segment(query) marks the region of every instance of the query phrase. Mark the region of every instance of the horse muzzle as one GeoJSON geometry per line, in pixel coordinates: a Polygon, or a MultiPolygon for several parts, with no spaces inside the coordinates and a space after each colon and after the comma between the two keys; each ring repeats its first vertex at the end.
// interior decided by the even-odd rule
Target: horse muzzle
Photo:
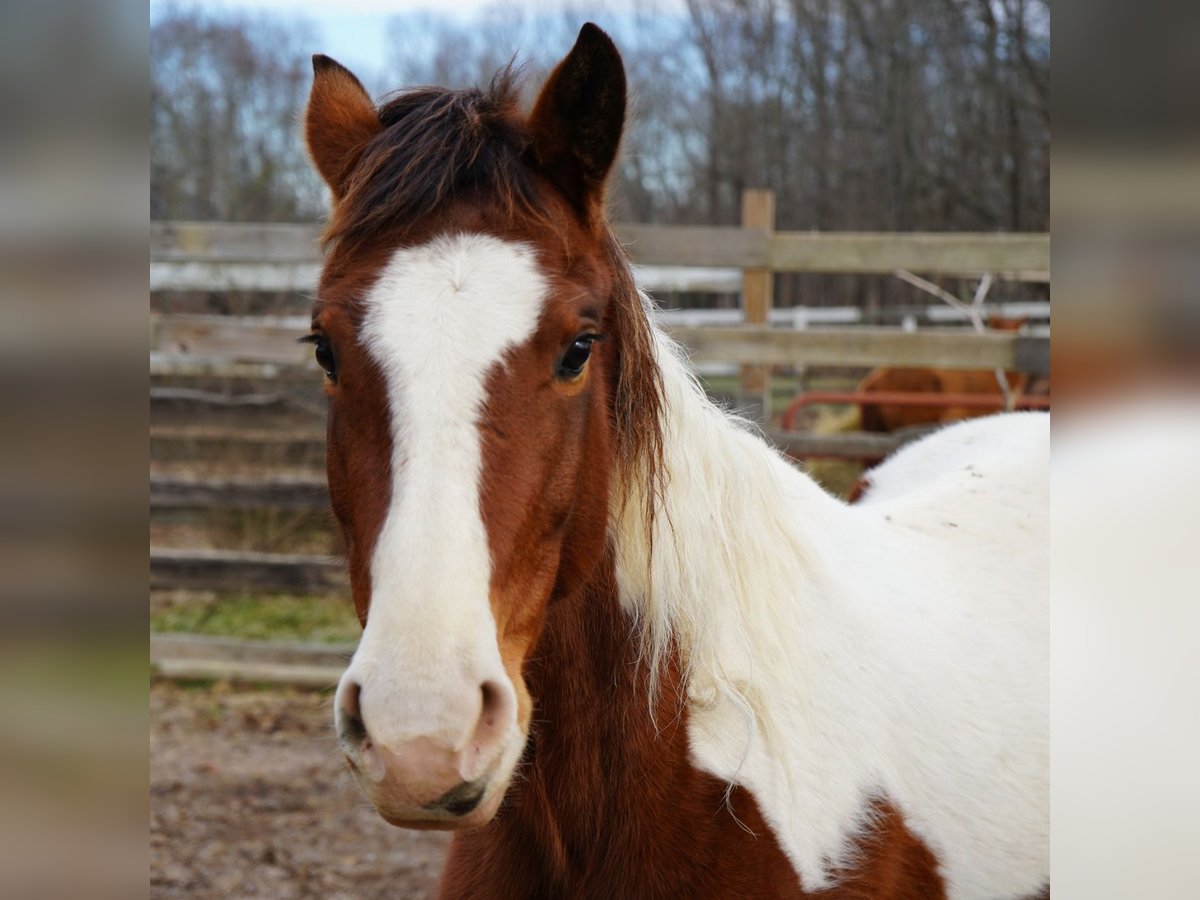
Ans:
{"type": "MultiPolygon", "coordinates": [[[[412,736],[384,739],[380,736],[397,731],[371,721],[370,710],[364,715],[364,687],[347,675],[338,689],[335,716],[339,744],[358,783],[384,819],[395,826],[422,829],[463,829],[483,826],[496,814],[525,741],[516,721],[516,705],[510,685],[486,681],[478,691],[476,703],[448,703],[442,708],[449,726],[412,736]]],[[[388,704],[389,709],[402,704],[388,704]]]]}

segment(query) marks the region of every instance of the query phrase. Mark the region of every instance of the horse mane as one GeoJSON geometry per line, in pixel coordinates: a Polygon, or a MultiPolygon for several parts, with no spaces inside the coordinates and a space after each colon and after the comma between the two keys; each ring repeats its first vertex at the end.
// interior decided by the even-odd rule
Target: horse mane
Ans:
{"type": "MultiPolygon", "coordinates": [[[[654,518],[662,509],[666,468],[664,444],[665,391],[651,316],[654,303],[637,288],[625,250],[606,225],[605,245],[615,283],[610,305],[613,330],[616,336],[618,358],[611,401],[617,452],[617,484],[638,487],[637,493],[621,490],[619,503],[626,504],[636,499],[642,505],[638,511],[643,521],[647,543],[647,560],[653,556],[654,518]]],[[[619,508],[614,513],[619,517],[624,510],[619,508]]]]}
{"type": "MultiPolygon", "coordinates": [[[[327,249],[353,247],[382,236],[401,239],[412,227],[453,202],[474,201],[499,211],[509,225],[531,224],[563,239],[568,258],[574,253],[561,222],[555,222],[544,199],[546,184],[531,159],[533,136],[521,107],[522,83],[520,68],[511,62],[498,72],[487,88],[450,89],[423,86],[396,94],[378,110],[382,130],[367,143],[348,179],[343,197],[336,203],[321,239],[327,249]]],[[[626,252],[600,209],[600,221],[590,223],[613,279],[608,326],[618,354],[611,387],[612,421],[615,436],[618,482],[637,485],[648,536],[663,487],[663,388],[651,322],[651,302],[637,288],[626,252]]]]}

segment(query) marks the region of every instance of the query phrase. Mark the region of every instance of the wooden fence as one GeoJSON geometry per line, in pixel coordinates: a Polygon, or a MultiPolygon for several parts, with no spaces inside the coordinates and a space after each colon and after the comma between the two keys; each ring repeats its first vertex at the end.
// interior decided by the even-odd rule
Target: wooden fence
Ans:
{"type": "Polygon", "coordinates": [[[149,654],[152,671],[162,677],[177,679],[214,679],[262,682],[320,688],[331,688],[336,685],[354,650],[353,645],[322,645],[252,641],[191,635],[151,634],[149,654]]]}
{"type": "MultiPolygon", "coordinates": [[[[669,274],[678,269],[731,270],[742,272],[857,274],[891,274],[898,270],[937,275],[971,277],[990,273],[995,277],[1034,282],[1049,281],[1049,238],[1048,234],[836,233],[776,232],[766,223],[743,228],[645,225],[620,225],[615,230],[638,267],[664,267],[669,274]]],[[[150,290],[312,290],[319,267],[319,225],[176,222],[151,223],[150,290]]],[[[722,276],[720,290],[737,290],[739,286],[722,276]]],[[[754,218],[754,222],[770,222],[769,218],[754,218]]],[[[662,289],[662,285],[651,283],[649,289],[662,289]]]]}
{"type": "MultiPolygon", "coordinates": [[[[740,291],[745,298],[743,323],[697,326],[694,313],[664,314],[659,323],[688,348],[694,363],[742,366],[742,388],[756,393],[766,389],[768,365],[878,366],[883,365],[1014,369],[1037,373],[1049,371],[1049,338],[963,331],[916,331],[863,327],[809,327],[815,318],[771,309],[771,276],[781,272],[886,274],[900,271],[943,276],[994,276],[1039,283],[1049,279],[1049,237],[1044,234],[821,234],[774,232],[773,200],[762,192],[747,192],[744,228],[623,225],[617,232],[630,251],[641,284],[649,290],[740,291]]],[[[153,314],[150,320],[150,438],[152,459],[162,462],[149,478],[152,517],[219,508],[264,508],[312,512],[327,507],[324,477],[310,467],[323,454],[323,405],[310,349],[295,342],[307,329],[307,318],[153,314]],[[252,448],[270,459],[294,458],[303,470],[261,478],[210,470],[237,448],[252,448]],[[167,461],[196,463],[196,472],[169,465],[167,461]]],[[[150,291],[313,291],[319,267],[318,226],[172,222],[151,224],[150,291]]],[[[341,562],[320,557],[151,547],[150,589],[305,593],[346,589],[341,562]]],[[[905,440],[895,435],[817,435],[767,430],[768,437],[795,455],[885,455],[905,440]]],[[[194,646],[155,637],[157,671],[200,677],[229,666],[204,657],[205,641],[194,646]]],[[[336,678],[337,660],[304,658],[299,680],[336,678]]],[[[247,677],[265,676],[284,662],[261,659],[238,663],[247,677]]],[[[225,647],[217,657],[243,652],[225,647]]]]}

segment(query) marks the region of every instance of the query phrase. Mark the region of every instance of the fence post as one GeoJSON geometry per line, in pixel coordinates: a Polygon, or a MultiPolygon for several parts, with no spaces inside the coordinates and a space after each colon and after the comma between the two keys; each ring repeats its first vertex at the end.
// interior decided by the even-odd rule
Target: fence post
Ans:
{"type": "MultiPolygon", "coordinates": [[[[772,274],[770,268],[762,269],[745,269],[743,273],[743,308],[745,324],[768,325],[773,293],[772,274]]],[[[744,364],[741,368],[741,406],[744,414],[764,423],[770,419],[770,396],[768,367],[744,364]]],[[[775,226],[775,197],[772,191],[764,189],[746,189],[742,195],[742,228],[772,233],[775,226]]]]}

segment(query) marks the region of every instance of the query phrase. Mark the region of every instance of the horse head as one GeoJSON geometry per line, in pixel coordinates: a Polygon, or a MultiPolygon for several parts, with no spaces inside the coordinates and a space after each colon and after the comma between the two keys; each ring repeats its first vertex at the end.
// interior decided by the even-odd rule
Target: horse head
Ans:
{"type": "Polygon", "coordinates": [[[332,507],[344,538],[355,605],[364,631],[335,697],[339,742],[359,783],[388,822],[409,827],[478,827],[495,815],[527,743],[534,704],[521,674],[552,604],[585,582],[605,551],[612,479],[618,461],[640,459],[658,430],[649,324],[604,212],[605,191],[621,139],[626,97],[624,69],[614,44],[599,28],[587,24],[525,115],[511,71],[503,71],[487,90],[417,89],[377,107],[351,72],[319,55],[305,123],[309,152],[333,197],[311,335],[328,393],[328,480],[332,507]]]}

